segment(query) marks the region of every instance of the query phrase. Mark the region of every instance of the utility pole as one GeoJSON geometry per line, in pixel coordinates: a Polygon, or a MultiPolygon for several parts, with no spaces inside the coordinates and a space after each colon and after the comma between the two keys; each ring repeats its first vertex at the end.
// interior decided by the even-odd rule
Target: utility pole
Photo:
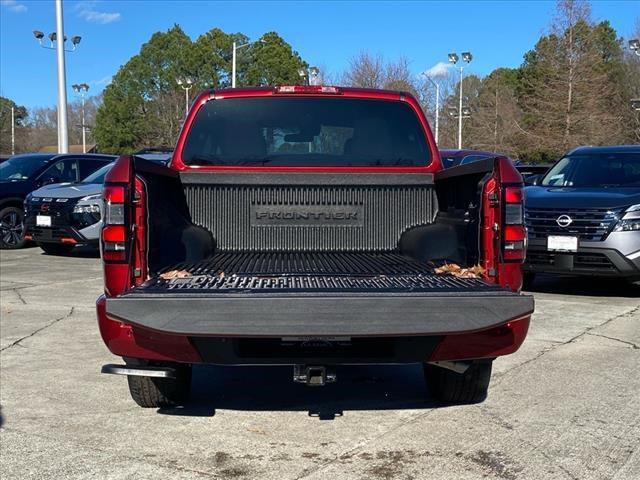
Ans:
{"type": "MultiPolygon", "coordinates": [[[[461,64],[460,68],[459,95],[458,118],[458,149],[461,150],[462,148],[462,130],[463,108],[462,104],[463,92],[463,67],[461,64]]],[[[461,56],[463,61],[469,64],[473,57],[470,52],[462,52],[461,56]]],[[[454,65],[458,62],[459,58],[456,53],[449,53],[448,56],[449,62],[454,65]]]]}
{"type": "Polygon", "coordinates": [[[72,87],[75,92],[80,95],[81,99],[81,121],[82,135],[83,153],[86,153],[86,135],[85,112],[85,95],[89,89],[89,85],[85,83],[80,84],[73,84],[72,87]]]}
{"type": "Polygon", "coordinates": [[[458,120],[458,150],[462,149],[462,94],[463,70],[463,66],[461,66],[460,69],[459,95],[459,108],[458,113],[459,111],[458,120]]]}
{"type": "Polygon", "coordinates": [[[81,40],[81,36],[75,36],[71,37],[72,49],[67,51],[64,47],[66,39],[63,26],[63,15],[62,0],[55,0],[56,24],[56,31],[49,34],[50,45],[43,45],[44,32],[36,30],[32,32],[38,41],[41,47],[47,49],[56,50],[57,59],[58,99],[57,119],[58,121],[58,149],[59,153],[68,153],[68,135],[67,112],[66,81],[65,58],[65,51],[74,52],[81,40]]]}
{"type": "Polygon", "coordinates": [[[15,156],[15,115],[14,108],[12,105],[11,110],[11,154],[15,156]]]}
{"type": "Polygon", "coordinates": [[[193,80],[189,77],[184,78],[180,77],[176,79],[176,83],[185,91],[185,119],[187,115],[189,108],[189,91],[193,86],[193,80]]]}
{"type": "Polygon", "coordinates": [[[62,0],[55,0],[56,18],[56,42],[57,64],[58,88],[58,120],[59,142],[58,147],[59,153],[68,153],[68,134],[67,111],[66,82],[64,36],[62,0]]]}
{"type": "Polygon", "coordinates": [[[239,46],[234,40],[232,47],[232,88],[236,88],[236,75],[237,67],[236,69],[237,54],[237,50],[241,49],[254,43],[259,43],[266,44],[266,40],[261,39],[256,42],[248,42],[239,46]]]}
{"type": "Polygon", "coordinates": [[[232,88],[236,88],[236,55],[237,45],[235,41],[234,41],[232,46],[233,50],[232,55],[232,88]]]}

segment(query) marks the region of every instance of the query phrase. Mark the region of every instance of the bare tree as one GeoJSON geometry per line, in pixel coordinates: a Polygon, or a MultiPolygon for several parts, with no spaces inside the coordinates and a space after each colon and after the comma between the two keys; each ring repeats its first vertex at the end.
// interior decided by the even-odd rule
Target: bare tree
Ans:
{"type": "Polygon", "coordinates": [[[362,88],[383,88],[386,79],[384,61],[381,55],[374,56],[364,51],[362,51],[350,60],[348,70],[343,75],[342,83],[350,86],[362,88]]]}

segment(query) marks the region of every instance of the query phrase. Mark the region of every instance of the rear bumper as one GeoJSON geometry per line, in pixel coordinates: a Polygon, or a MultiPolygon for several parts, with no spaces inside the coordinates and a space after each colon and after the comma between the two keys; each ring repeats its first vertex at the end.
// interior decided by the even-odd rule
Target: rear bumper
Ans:
{"type": "Polygon", "coordinates": [[[371,296],[339,295],[316,297],[307,295],[255,296],[248,300],[242,296],[222,295],[218,298],[176,298],[165,294],[161,300],[148,296],[126,296],[109,299],[101,297],[98,302],[98,319],[103,339],[113,354],[128,357],[193,363],[274,364],[318,361],[318,353],[281,349],[281,342],[308,338],[330,344],[337,349],[323,351],[322,362],[327,363],[409,363],[414,361],[455,360],[473,358],[490,358],[511,353],[517,350],[525,337],[533,307],[533,297],[505,292],[503,294],[466,296],[418,295],[371,296]],[[349,348],[338,348],[341,339],[349,338],[349,348]]]}

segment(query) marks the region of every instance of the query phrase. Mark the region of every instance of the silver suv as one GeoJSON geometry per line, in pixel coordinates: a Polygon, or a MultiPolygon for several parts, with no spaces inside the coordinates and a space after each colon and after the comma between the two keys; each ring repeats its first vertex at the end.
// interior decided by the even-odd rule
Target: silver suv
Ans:
{"type": "Polygon", "coordinates": [[[529,283],[537,272],[562,274],[623,277],[632,281],[640,280],[640,144],[627,146],[581,147],[572,151],[561,159],[546,173],[525,189],[525,220],[528,231],[528,245],[526,269],[529,283]]]}

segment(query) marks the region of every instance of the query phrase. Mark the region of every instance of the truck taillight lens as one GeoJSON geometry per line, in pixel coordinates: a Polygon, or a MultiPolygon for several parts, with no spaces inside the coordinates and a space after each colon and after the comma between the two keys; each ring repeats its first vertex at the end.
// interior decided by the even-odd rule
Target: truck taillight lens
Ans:
{"type": "Polygon", "coordinates": [[[104,188],[103,194],[105,202],[105,211],[104,224],[102,232],[102,253],[104,261],[117,262],[126,262],[127,246],[126,214],[125,207],[126,188],[123,186],[117,186],[109,185],[104,188]]]}
{"type": "Polygon", "coordinates": [[[523,192],[521,187],[506,187],[504,192],[505,204],[505,223],[503,239],[503,255],[505,260],[518,261],[523,261],[525,257],[526,245],[527,237],[524,225],[523,202],[523,192]]]}

